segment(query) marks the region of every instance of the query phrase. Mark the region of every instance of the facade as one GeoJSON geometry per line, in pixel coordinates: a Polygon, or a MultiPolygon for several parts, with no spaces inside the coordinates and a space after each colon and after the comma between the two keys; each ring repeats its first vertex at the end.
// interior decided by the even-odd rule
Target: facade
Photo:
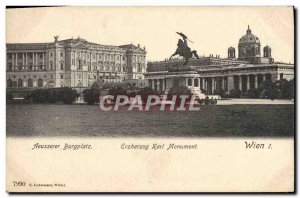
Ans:
{"type": "Polygon", "coordinates": [[[246,34],[239,39],[238,48],[238,58],[236,58],[236,51],[234,47],[228,47],[228,58],[221,58],[218,56],[201,57],[200,59],[191,59],[187,66],[182,66],[185,60],[181,59],[174,59],[148,63],[147,70],[145,77],[148,81],[149,86],[154,89],[166,92],[173,86],[176,85],[187,86],[193,93],[203,97],[203,93],[210,95],[214,94],[218,90],[223,90],[229,94],[230,90],[240,90],[245,93],[252,88],[258,88],[264,81],[268,80],[275,81],[281,79],[285,79],[289,80],[294,78],[294,64],[278,63],[275,62],[271,55],[271,48],[267,46],[263,48],[263,56],[261,56],[261,46],[259,38],[251,33],[249,25],[246,34]]]}
{"type": "Polygon", "coordinates": [[[94,81],[99,80],[106,82],[120,82],[128,80],[139,80],[144,78],[143,74],[146,70],[146,54],[145,47],[141,49],[140,45],[136,46],[132,44],[117,46],[103,45],[89,42],[82,38],[62,40],[58,40],[58,36],[54,36],[54,42],[46,43],[9,43],[6,45],[7,49],[7,65],[6,69],[7,85],[8,88],[34,88],[57,87],[90,87],[94,81]]]}

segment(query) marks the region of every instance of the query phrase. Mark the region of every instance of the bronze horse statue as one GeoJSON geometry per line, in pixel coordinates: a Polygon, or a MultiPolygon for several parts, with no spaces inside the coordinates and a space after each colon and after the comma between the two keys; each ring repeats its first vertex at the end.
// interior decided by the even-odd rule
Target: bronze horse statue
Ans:
{"type": "Polygon", "coordinates": [[[188,47],[187,42],[188,39],[187,36],[182,33],[176,32],[178,34],[181,36],[182,36],[183,40],[181,39],[178,40],[177,46],[178,46],[174,54],[173,53],[169,59],[170,59],[174,56],[179,55],[185,58],[185,63],[182,65],[186,65],[188,63],[189,59],[193,57],[193,54],[198,60],[199,58],[199,57],[196,50],[190,51],[192,50],[188,47]]]}

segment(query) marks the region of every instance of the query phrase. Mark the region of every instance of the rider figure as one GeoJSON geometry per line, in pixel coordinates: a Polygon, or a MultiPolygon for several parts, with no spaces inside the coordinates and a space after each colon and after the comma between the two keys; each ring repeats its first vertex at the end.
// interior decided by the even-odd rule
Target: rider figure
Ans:
{"type": "Polygon", "coordinates": [[[180,49],[183,51],[190,51],[190,49],[187,44],[187,36],[182,33],[176,32],[178,34],[181,36],[182,36],[183,40],[181,39],[178,40],[178,44],[177,45],[179,48],[180,49]]]}

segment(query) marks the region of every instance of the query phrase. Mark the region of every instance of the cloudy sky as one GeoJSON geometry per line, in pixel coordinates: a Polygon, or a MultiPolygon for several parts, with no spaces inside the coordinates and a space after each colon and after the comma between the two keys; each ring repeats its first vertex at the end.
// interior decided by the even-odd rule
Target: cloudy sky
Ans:
{"type": "Polygon", "coordinates": [[[199,55],[219,54],[221,58],[227,56],[227,48],[231,46],[237,48],[239,38],[245,34],[248,24],[253,34],[259,37],[262,47],[269,45],[272,49],[272,55],[275,60],[289,63],[294,63],[294,30],[293,11],[292,7],[250,7],[246,8],[238,7],[125,7],[62,7],[60,8],[42,8],[8,9],[6,17],[7,23],[7,43],[14,43],[37,42],[53,42],[53,35],[60,35],[59,39],[77,38],[79,36],[89,41],[102,44],[117,45],[130,44],[128,43],[139,44],[145,46],[148,53],[147,60],[162,60],[168,57],[175,51],[178,38],[180,37],[175,33],[177,31],[185,33],[194,43],[190,43],[191,48],[197,50],[199,55]]]}

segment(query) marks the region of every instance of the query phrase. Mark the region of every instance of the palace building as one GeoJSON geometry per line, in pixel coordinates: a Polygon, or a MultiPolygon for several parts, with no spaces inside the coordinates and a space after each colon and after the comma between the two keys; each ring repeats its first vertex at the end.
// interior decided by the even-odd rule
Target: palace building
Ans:
{"type": "Polygon", "coordinates": [[[202,57],[199,59],[192,58],[186,66],[183,66],[184,60],[177,58],[169,60],[152,62],[148,62],[147,71],[145,74],[145,78],[148,82],[149,86],[156,90],[167,92],[172,86],[176,85],[187,86],[192,92],[202,98],[204,94],[211,95],[218,90],[223,90],[229,94],[230,90],[240,90],[245,93],[252,88],[258,88],[264,81],[269,80],[273,82],[277,80],[284,79],[290,80],[294,78],[294,65],[291,64],[275,62],[272,56],[270,47],[266,45],[263,49],[263,53],[261,55],[261,44],[259,38],[253,34],[248,25],[248,28],[245,35],[240,38],[238,44],[238,56],[236,56],[236,51],[234,47],[228,47],[228,58],[221,58],[218,56],[209,55],[209,57],[202,57]]]}
{"type": "Polygon", "coordinates": [[[46,43],[7,43],[7,68],[6,66],[7,88],[34,88],[57,87],[90,87],[94,81],[99,80],[106,82],[138,81],[144,78],[143,74],[146,70],[146,54],[145,47],[141,49],[140,44],[136,46],[132,44],[117,46],[105,45],[89,42],[82,38],[62,40],[58,40],[58,36],[54,36],[54,42],[46,43]]]}

